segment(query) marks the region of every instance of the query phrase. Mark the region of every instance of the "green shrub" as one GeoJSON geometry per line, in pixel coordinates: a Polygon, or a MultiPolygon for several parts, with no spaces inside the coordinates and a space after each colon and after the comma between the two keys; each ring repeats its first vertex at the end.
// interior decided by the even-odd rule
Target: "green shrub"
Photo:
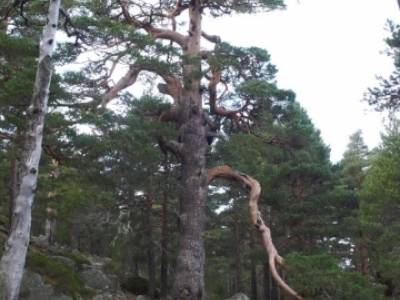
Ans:
{"type": "Polygon", "coordinates": [[[122,282],[121,287],[125,290],[137,295],[142,295],[147,294],[148,288],[148,280],[138,276],[131,276],[122,282]]]}

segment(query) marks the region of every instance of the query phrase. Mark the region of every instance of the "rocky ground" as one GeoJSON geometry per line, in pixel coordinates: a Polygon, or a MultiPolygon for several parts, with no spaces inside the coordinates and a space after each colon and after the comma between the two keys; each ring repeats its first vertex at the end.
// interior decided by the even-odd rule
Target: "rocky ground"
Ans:
{"type": "MultiPolygon", "coordinates": [[[[58,245],[48,245],[43,236],[33,237],[32,236],[20,293],[20,300],[81,300],[85,299],[98,300],[148,300],[147,296],[135,295],[127,290],[132,291],[145,289],[146,281],[144,278],[137,278],[133,277],[129,280],[122,283],[120,279],[113,268],[112,260],[108,258],[92,256],[81,252],[58,245]]],[[[3,250],[3,245],[7,237],[7,231],[8,221],[0,215],[0,256],[3,250]]],[[[246,295],[239,293],[226,300],[250,300],[246,295]]]]}

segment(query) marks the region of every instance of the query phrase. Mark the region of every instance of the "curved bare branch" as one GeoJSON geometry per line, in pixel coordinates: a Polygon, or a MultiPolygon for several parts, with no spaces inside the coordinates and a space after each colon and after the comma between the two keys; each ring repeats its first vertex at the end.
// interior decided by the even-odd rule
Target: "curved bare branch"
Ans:
{"type": "Polygon", "coordinates": [[[261,188],[259,182],[253,178],[247,175],[234,170],[226,165],[224,166],[219,166],[208,170],[208,180],[209,184],[214,178],[223,178],[240,182],[246,185],[250,189],[249,196],[249,209],[251,222],[257,229],[260,232],[264,249],[268,255],[271,274],[281,289],[289,295],[299,300],[303,299],[300,295],[289,286],[280,276],[277,270],[277,266],[283,266],[283,259],[279,254],[273,243],[270,229],[265,224],[258,209],[258,203],[261,192],[261,188]]]}
{"type": "MultiPolygon", "coordinates": [[[[128,4],[125,0],[119,0],[118,2],[121,7],[123,16],[128,23],[133,25],[139,28],[142,28],[154,38],[157,39],[164,39],[172,41],[178,44],[183,48],[185,48],[187,43],[187,37],[173,30],[163,29],[155,27],[149,23],[141,21],[136,18],[129,13],[129,9],[128,4]]],[[[180,12],[178,10],[176,13],[180,12]]],[[[173,15],[170,17],[173,18],[173,15]]]]}
{"type": "Polygon", "coordinates": [[[15,136],[14,135],[3,132],[0,132],[0,140],[14,140],[15,138],[15,136]]]}
{"type": "Polygon", "coordinates": [[[232,119],[238,126],[240,121],[238,114],[244,110],[248,107],[250,103],[250,99],[246,99],[246,101],[244,105],[238,109],[233,110],[229,110],[221,106],[217,105],[218,96],[217,95],[217,87],[220,82],[221,84],[221,71],[215,68],[211,68],[212,75],[208,84],[208,92],[209,96],[210,106],[211,113],[232,119]]]}
{"type": "Polygon", "coordinates": [[[212,43],[217,44],[221,43],[221,39],[220,37],[216,35],[212,35],[208,34],[203,31],[202,30],[201,36],[204,38],[208,41],[212,43]]]}
{"type": "Polygon", "coordinates": [[[136,66],[131,66],[126,74],[118,80],[118,81],[114,86],[110,88],[108,92],[102,97],[100,105],[103,108],[113,99],[117,96],[119,92],[135,83],[139,74],[140,70],[135,67],[136,66]]]}
{"type": "Polygon", "coordinates": [[[189,7],[187,4],[183,4],[182,1],[183,0],[178,0],[174,9],[168,16],[170,18],[176,18],[178,16],[185,10],[189,7]]]}
{"type": "Polygon", "coordinates": [[[176,157],[181,159],[183,156],[183,144],[179,142],[171,140],[166,140],[164,137],[160,136],[156,138],[158,139],[158,141],[161,151],[165,154],[167,154],[168,151],[174,154],[176,157]]]}
{"type": "Polygon", "coordinates": [[[132,64],[129,69],[125,75],[119,79],[117,83],[107,91],[107,93],[102,97],[100,105],[103,108],[112,100],[117,96],[119,92],[135,83],[141,71],[148,71],[156,74],[162,77],[166,83],[166,87],[164,90],[165,93],[171,96],[174,100],[176,102],[180,95],[182,87],[180,81],[176,76],[172,74],[162,70],[156,66],[151,64],[139,64],[132,64]]]}

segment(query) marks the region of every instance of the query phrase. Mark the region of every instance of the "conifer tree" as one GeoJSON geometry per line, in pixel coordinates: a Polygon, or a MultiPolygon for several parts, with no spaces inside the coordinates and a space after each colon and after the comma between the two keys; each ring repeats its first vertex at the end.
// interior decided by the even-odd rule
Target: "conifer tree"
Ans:
{"type": "Polygon", "coordinates": [[[105,50],[79,74],[70,74],[68,79],[79,87],[79,96],[84,96],[93,100],[83,105],[95,111],[104,110],[109,102],[135,83],[141,74],[155,74],[160,82],[157,90],[169,98],[170,108],[158,110],[157,118],[162,122],[174,122],[179,135],[176,140],[161,138],[162,147],[179,157],[181,164],[181,204],[180,221],[182,230],[173,293],[174,299],[204,299],[204,266],[205,258],[203,236],[205,221],[205,211],[208,185],[215,177],[224,177],[244,183],[250,188],[251,219],[262,234],[270,259],[272,272],[282,288],[295,297],[300,297],[283,282],[274,267],[283,262],[272,243],[270,232],[260,218],[257,209],[259,186],[255,180],[225,166],[207,169],[208,140],[214,136],[221,119],[227,120],[232,128],[248,132],[249,124],[248,114],[256,104],[252,97],[261,91],[257,90],[258,82],[272,80],[276,70],[269,62],[269,56],[265,51],[255,48],[238,48],[222,42],[219,37],[203,31],[202,20],[205,15],[220,16],[237,12],[253,12],[284,7],[282,0],[256,1],[165,1],[157,3],[122,0],[107,6],[100,3],[87,3],[86,8],[92,12],[92,17],[78,16],[72,20],[79,32],[79,42],[89,45],[103,45],[105,50]],[[128,65],[123,76],[115,78],[114,72],[120,63],[128,65]],[[214,45],[208,48],[201,46],[205,40],[214,45]]]}
{"type": "Polygon", "coordinates": [[[361,130],[359,130],[350,136],[349,143],[340,163],[341,168],[340,172],[341,180],[344,185],[348,193],[349,205],[347,206],[349,218],[348,227],[346,231],[351,238],[352,243],[355,243],[355,252],[353,258],[353,262],[361,273],[367,276],[369,275],[368,250],[363,232],[360,226],[360,221],[358,217],[360,206],[360,191],[365,178],[368,166],[368,157],[369,153],[368,148],[365,144],[363,139],[361,130]]]}
{"type": "Polygon", "coordinates": [[[383,143],[372,159],[370,168],[367,173],[364,183],[361,190],[361,200],[360,211],[361,227],[365,237],[365,241],[368,248],[370,271],[377,282],[385,285],[385,296],[389,298],[394,298],[399,297],[400,293],[399,270],[400,263],[399,242],[399,221],[397,217],[399,213],[399,198],[400,192],[398,184],[399,172],[399,163],[400,143],[398,126],[396,124],[383,138],[383,143]]]}

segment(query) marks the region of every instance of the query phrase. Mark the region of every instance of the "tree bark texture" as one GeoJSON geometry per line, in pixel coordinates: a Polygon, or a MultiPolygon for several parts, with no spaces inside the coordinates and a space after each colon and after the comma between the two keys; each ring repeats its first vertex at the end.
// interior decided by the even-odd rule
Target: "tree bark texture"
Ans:
{"type": "Polygon", "coordinates": [[[31,218],[31,210],[37,183],[39,162],[41,157],[43,132],[45,116],[47,110],[47,106],[49,90],[52,73],[52,66],[51,59],[54,48],[59,14],[60,0],[51,0],[48,15],[48,24],[45,26],[40,44],[40,55],[36,75],[32,100],[27,114],[28,118],[28,125],[19,151],[18,162],[19,182],[16,193],[16,199],[12,217],[12,222],[10,234],[5,245],[5,250],[0,262],[0,299],[14,300],[18,299],[19,290],[24,268],[26,256],[30,238],[31,218]]]}
{"type": "Polygon", "coordinates": [[[181,194],[181,211],[180,218],[182,231],[181,229],[180,247],[177,260],[176,274],[173,287],[173,298],[177,300],[201,300],[204,296],[204,268],[205,256],[203,236],[205,219],[205,206],[207,195],[207,181],[206,158],[207,147],[206,130],[202,109],[202,100],[200,92],[201,66],[200,48],[201,28],[201,0],[193,0],[190,4],[189,11],[190,19],[188,41],[184,48],[183,71],[183,82],[182,97],[179,102],[179,109],[180,137],[182,145],[181,156],[182,165],[181,194]]]}

